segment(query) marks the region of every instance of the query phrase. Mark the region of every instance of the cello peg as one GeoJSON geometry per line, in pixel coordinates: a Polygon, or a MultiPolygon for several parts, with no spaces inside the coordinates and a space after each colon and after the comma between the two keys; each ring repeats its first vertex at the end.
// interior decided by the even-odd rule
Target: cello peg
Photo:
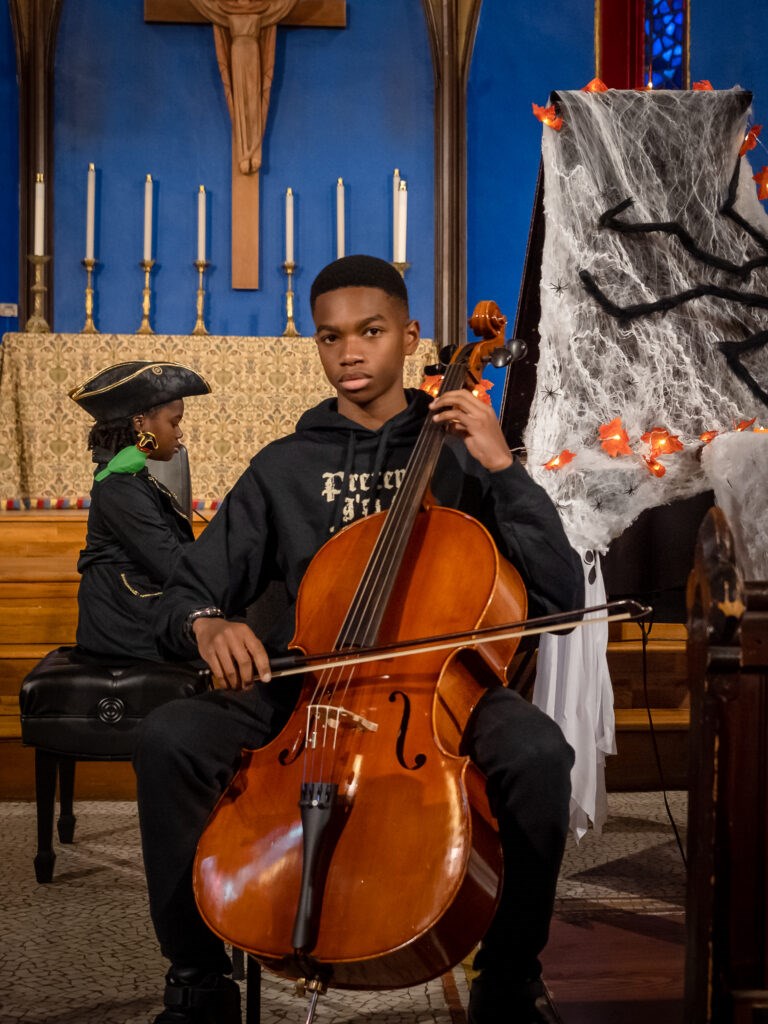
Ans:
{"type": "Polygon", "coordinates": [[[516,338],[510,338],[505,343],[505,347],[508,351],[512,361],[517,361],[524,358],[527,354],[528,348],[527,342],[522,339],[516,338]]]}

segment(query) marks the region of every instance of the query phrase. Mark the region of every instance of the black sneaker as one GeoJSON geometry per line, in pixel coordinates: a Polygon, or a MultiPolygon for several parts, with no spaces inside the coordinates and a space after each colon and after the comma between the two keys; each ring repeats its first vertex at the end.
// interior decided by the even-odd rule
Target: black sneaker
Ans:
{"type": "Polygon", "coordinates": [[[183,968],[172,966],[167,973],[164,1000],[165,1009],[154,1019],[154,1024],[241,1024],[240,999],[240,989],[232,979],[221,974],[208,972],[195,968],[183,968]]]}
{"type": "Polygon", "coordinates": [[[471,985],[468,1010],[468,1024],[562,1024],[561,1020],[549,999],[541,978],[520,982],[507,981],[496,971],[484,970],[476,977],[471,985]]]}

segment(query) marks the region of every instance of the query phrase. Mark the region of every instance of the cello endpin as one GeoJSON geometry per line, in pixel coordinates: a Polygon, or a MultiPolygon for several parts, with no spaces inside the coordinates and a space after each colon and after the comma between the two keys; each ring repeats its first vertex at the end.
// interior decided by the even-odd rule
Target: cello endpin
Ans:
{"type": "Polygon", "coordinates": [[[309,1004],[305,1024],[312,1024],[316,1010],[319,996],[327,991],[327,985],[321,978],[315,977],[310,979],[304,978],[299,978],[296,982],[296,991],[299,996],[309,995],[309,1004]]]}

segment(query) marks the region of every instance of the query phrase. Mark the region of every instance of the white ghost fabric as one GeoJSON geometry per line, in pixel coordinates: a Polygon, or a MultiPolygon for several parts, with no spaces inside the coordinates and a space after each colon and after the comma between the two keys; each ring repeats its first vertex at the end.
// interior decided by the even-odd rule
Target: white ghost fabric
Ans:
{"type": "MultiPolygon", "coordinates": [[[[579,627],[566,635],[544,634],[539,645],[533,703],[558,722],[567,740],[577,753],[571,777],[570,828],[578,840],[583,836],[591,822],[597,832],[601,831],[607,812],[605,781],[605,756],[616,753],[612,687],[606,657],[609,625],[601,623],[579,627]]],[[[585,569],[585,605],[589,607],[604,604],[606,597],[598,556],[592,551],[579,550],[585,569]]],[[[597,612],[586,616],[586,621],[600,617],[597,612]]]]}

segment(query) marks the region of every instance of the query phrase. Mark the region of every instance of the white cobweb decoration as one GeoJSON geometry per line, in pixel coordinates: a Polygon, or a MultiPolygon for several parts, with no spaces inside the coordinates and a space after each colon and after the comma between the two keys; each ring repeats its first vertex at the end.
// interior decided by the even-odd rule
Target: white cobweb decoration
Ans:
{"type": "MultiPolygon", "coordinates": [[[[732,370],[717,344],[742,341],[768,329],[768,270],[761,268],[741,277],[697,258],[670,232],[625,234],[599,224],[601,216],[628,198],[633,204],[616,216],[623,223],[677,223],[702,252],[736,265],[768,255],[768,220],[757,199],[750,164],[738,155],[745,133],[749,94],[739,90],[724,92],[640,92],[611,90],[605,93],[567,92],[557,96],[564,125],[559,133],[545,126],[543,141],[546,228],[541,281],[540,350],[536,391],[525,436],[528,471],[546,488],[559,508],[570,539],[583,557],[588,603],[604,599],[596,550],[603,551],[643,510],[711,487],[700,462],[703,431],[733,432],[734,423],[768,413],[757,391],[768,392],[768,347],[756,347],[740,359],[753,380],[752,389],[732,370]],[[586,271],[607,301],[620,308],[656,302],[704,285],[755,294],[752,306],[709,294],[638,318],[617,319],[586,289],[581,273],[586,271]],[[640,437],[657,427],[679,437],[685,449],[659,459],[666,471],[662,477],[652,475],[643,457],[651,453],[640,437]],[[620,418],[634,454],[611,457],[600,445],[599,426],[620,418]],[[762,239],[720,212],[741,159],[735,210],[762,239]],[[546,471],[542,464],[566,448],[577,456],[561,470],[546,471]]],[[[606,657],[607,629],[588,626],[565,637],[542,636],[533,701],[556,720],[577,754],[572,774],[571,826],[578,839],[591,822],[599,832],[606,815],[604,768],[606,755],[615,752],[612,692],[606,657]]],[[[768,445],[768,435],[752,435],[753,441],[768,445]]]]}
{"type": "Polygon", "coordinates": [[[702,466],[714,491],[717,504],[723,509],[733,535],[738,563],[746,580],[768,580],[768,437],[760,434],[742,432],[726,434],[715,438],[705,449],[702,455],[702,466]]]}
{"type": "MultiPolygon", "coordinates": [[[[756,416],[768,425],[768,407],[732,370],[717,346],[722,341],[742,341],[768,328],[768,309],[710,295],[624,322],[609,314],[586,289],[578,273],[586,270],[610,301],[620,307],[651,303],[703,284],[760,295],[768,308],[768,268],[756,268],[745,279],[696,258],[670,233],[624,234],[598,225],[600,216],[626,198],[634,202],[618,216],[624,223],[677,222],[702,250],[737,265],[768,254],[758,239],[721,212],[737,162],[741,162],[735,210],[768,240],[768,219],[758,201],[750,163],[737,155],[744,137],[750,94],[738,89],[716,92],[559,92],[557,109],[565,121],[561,132],[543,128],[546,227],[541,282],[540,350],[537,387],[525,436],[529,472],[547,489],[560,510],[571,541],[577,548],[604,550],[644,509],[697,493],[710,487],[701,467],[699,434],[706,430],[731,431],[737,422],[756,416]],[[662,459],[666,475],[654,478],[641,456],[649,451],[640,436],[659,426],[683,441],[684,450],[662,459]],[[598,427],[620,416],[635,455],[612,458],[600,447],[598,427]],[[577,456],[564,470],[546,471],[542,464],[566,447],[577,456]]],[[[743,355],[742,362],[763,392],[768,391],[768,345],[743,355]]]]}

